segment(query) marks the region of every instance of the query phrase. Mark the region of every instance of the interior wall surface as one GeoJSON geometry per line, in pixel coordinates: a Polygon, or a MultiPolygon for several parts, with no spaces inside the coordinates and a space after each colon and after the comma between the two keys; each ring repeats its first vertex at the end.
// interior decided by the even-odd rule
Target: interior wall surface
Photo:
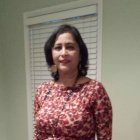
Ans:
{"type": "MultiPolygon", "coordinates": [[[[6,95],[4,89],[4,73],[3,69],[4,71],[3,66],[3,51],[2,53],[3,46],[3,40],[4,42],[3,38],[4,32],[0,31],[0,139],[3,140],[7,140],[7,112],[6,95]]],[[[3,20],[3,12],[2,14],[3,8],[3,0],[1,0],[0,3],[0,30],[4,27],[3,20]]]]}
{"type": "Polygon", "coordinates": [[[106,87],[111,98],[113,107],[113,140],[140,140],[140,127],[139,123],[140,113],[140,101],[139,103],[140,95],[140,60],[140,31],[139,27],[140,23],[140,0],[104,0],[103,9],[103,47],[102,76],[102,80],[106,87]]]}
{"type": "Polygon", "coordinates": [[[28,139],[27,124],[27,104],[26,85],[25,64],[24,41],[24,35],[23,14],[26,12],[35,10],[48,7],[59,4],[64,4],[62,3],[71,2],[68,0],[58,0],[60,1],[52,0],[40,0],[42,1],[34,0],[26,1],[20,0],[1,0],[0,6],[1,10],[1,17],[0,21],[2,26],[0,26],[1,38],[2,42],[0,45],[2,44],[1,48],[2,58],[0,63],[3,63],[2,69],[3,73],[0,74],[2,74],[4,78],[4,82],[3,86],[4,92],[1,92],[0,96],[2,96],[0,104],[1,105],[0,109],[2,110],[1,115],[2,113],[2,118],[0,128],[0,133],[2,133],[2,135],[0,135],[0,139],[5,140],[26,140],[28,139]],[[7,113],[3,113],[5,112],[5,109],[7,113]]]}

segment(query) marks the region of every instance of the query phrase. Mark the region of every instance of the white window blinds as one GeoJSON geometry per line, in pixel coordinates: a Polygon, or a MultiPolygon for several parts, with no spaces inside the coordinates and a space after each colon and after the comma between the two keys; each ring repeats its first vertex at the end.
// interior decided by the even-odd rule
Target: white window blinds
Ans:
{"type": "Polygon", "coordinates": [[[89,65],[88,74],[87,76],[93,79],[98,79],[99,76],[100,78],[100,64],[101,56],[98,54],[101,54],[101,49],[99,45],[99,13],[98,11],[99,5],[96,1],[92,0],[87,0],[87,2],[83,1],[79,2],[78,6],[76,6],[76,4],[65,5],[55,8],[54,8],[56,11],[53,10],[53,7],[49,9],[47,13],[44,12],[44,10],[38,13],[38,11],[24,14],[25,36],[26,65],[27,89],[28,103],[28,107],[29,133],[31,133],[28,139],[31,139],[33,130],[33,104],[34,96],[36,89],[37,86],[41,83],[48,80],[52,79],[45,60],[44,49],[44,45],[46,41],[51,34],[56,28],[62,24],[69,24],[73,25],[78,28],[80,32],[83,39],[87,46],[89,54],[89,65]]]}

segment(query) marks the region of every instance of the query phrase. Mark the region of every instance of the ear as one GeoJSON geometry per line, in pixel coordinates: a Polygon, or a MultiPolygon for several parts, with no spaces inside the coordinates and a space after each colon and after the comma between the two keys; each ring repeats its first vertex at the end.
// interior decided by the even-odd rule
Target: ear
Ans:
{"type": "Polygon", "coordinates": [[[50,67],[51,68],[51,72],[54,73],[58,72],[57,71],[57,66],[55,64],[50,67]]]}

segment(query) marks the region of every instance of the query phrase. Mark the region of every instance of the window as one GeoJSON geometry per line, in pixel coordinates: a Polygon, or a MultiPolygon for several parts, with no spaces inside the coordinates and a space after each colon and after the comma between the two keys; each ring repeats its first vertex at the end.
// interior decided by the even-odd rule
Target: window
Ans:
{"type": "Polygon", "coordinates": [[[77,27],[79,30],[88,48],[89,56],[89,64],[88,77],[92,78],[93,79],[101,80],[101,35],[102,27],[101,29],[102,9],[102,0],[79,0],[75,2],[70,2],[66,4],[60,5],[55,6],[35,11],[25,13],[24,16],[24,24],[25,42],[26,74],[27,86],[28,108],[28,118],[29,136],[29,140],[33,139],[32,138],[33,130],[33,100],[37,85],[44,81],[52,79],[49,71],[45,61],[44,50],[44,45],[47,39],[55,28],[56,28],[60,25],[66,23],[71,24],[77,27]]]}

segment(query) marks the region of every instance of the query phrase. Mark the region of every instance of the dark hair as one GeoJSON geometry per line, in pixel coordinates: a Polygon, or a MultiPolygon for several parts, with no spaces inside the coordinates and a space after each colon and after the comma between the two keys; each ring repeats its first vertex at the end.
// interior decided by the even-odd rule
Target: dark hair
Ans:
{"type": "MultiPolygon", "coordinates": [[[[46,61],[49,67],[50,67],[54,64],[52,56],[52,49],[54,46],[56,40],[60,34],[67,33],[67,32],[72,34],[72,35],[79,46],[80,54],[80,62],[78,68],[78,72],[79,76],[85,76],[87,75],[88,65],[88,51],[86,45],[83,40],[77,28],[68,24],[65,24],[60,26],[59,25],[58,29],[56,29],[48,39],[46,43],[45,44],[44,49],[46,61]]],[[[54,80],[58,80],[59,76],[58,71],[56,74],[52,73],[52,78],[53,76],[54,80]]]]}

